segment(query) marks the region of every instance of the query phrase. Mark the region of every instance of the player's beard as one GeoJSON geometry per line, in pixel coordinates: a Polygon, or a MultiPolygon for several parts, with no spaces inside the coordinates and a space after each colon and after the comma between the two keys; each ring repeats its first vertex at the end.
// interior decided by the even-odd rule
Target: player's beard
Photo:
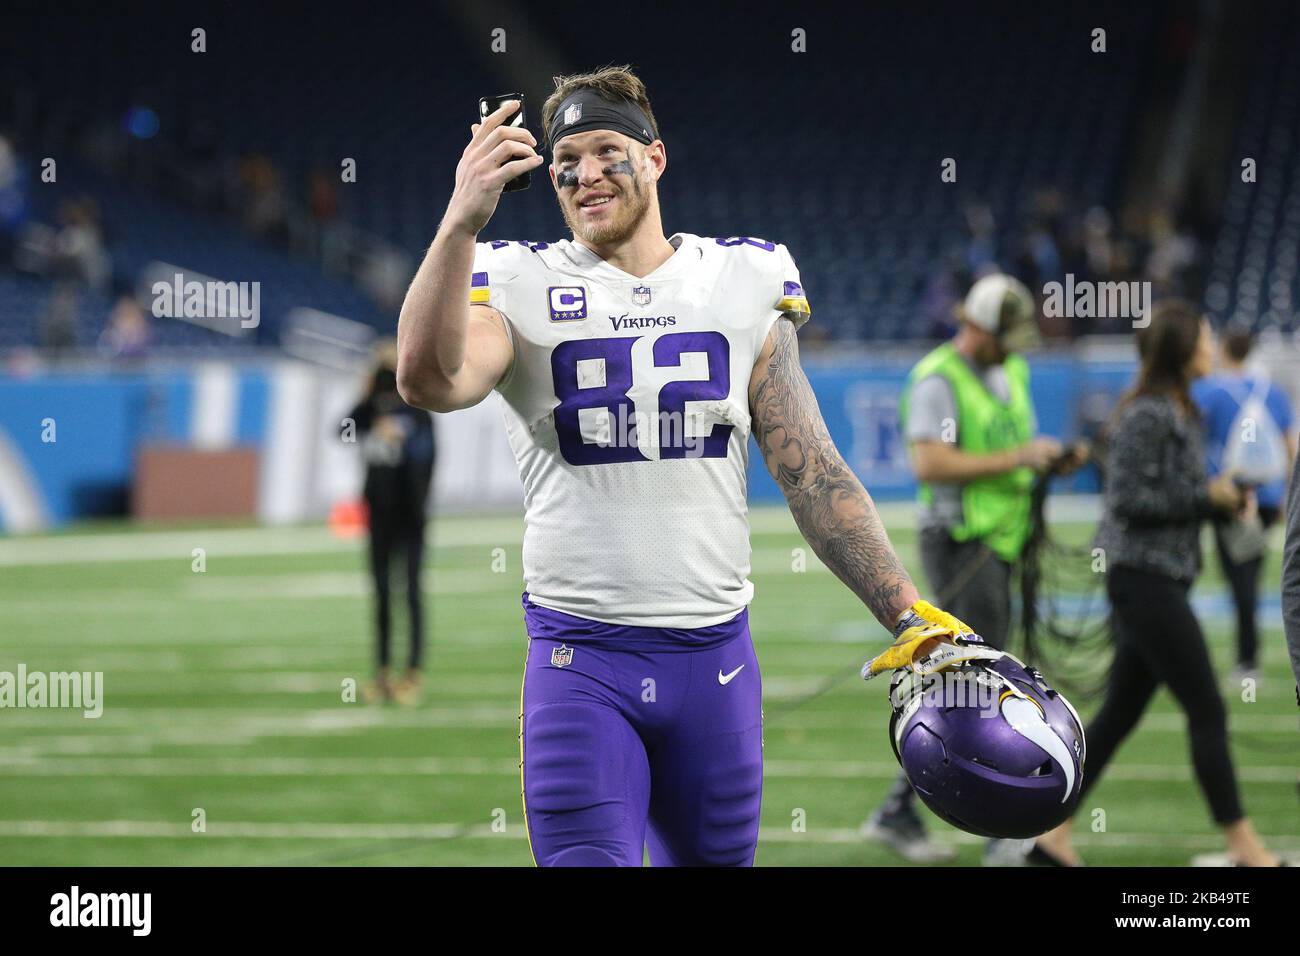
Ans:
{"type": "Polygon", "coordinates": [[[647,213],[650,205],[649,192],[641,181],[639,175],[635,173],[629,176],[631,188],[627,190],[615,185],[616,208],[613,215],[598,222],[583,222],[580,209],[575,201],[561,206],[565,221],[576,237],[592,245],[605,245],[622,241],[634,233],[647,213]]]}

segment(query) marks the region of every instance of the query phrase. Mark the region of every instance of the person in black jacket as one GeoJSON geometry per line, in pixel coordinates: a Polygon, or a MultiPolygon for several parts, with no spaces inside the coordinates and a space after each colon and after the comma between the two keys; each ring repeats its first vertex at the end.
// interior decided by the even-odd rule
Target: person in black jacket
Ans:
{"type": "Polygon", "coordinates": [[[375,359],[364,396],[343,421],[343,436],[353,433],[360,440],[366,464],[364,495],[369,511],[369,560],[376,600],[377,676],[366,695],[371,699],[414,703],[419,695],[424,644],[422,595],[420,580],[425,538],[426,504],[436,457],[432,419],[428,412],[407,405],[399,395],[396,383],[396,344],[387,339],[375,348],[375,359]],[[401,680],[393,681],[391,674],[390,570],[394,558],[400,556],[404,567],[410,632],[408,666],[401,680]]]}
{"type": "Polygon", "coordinates": [[[1296,692],[1297,705],[1300,706],[1300,456],[1297,456],[1288,495],[1286,532],[1282,573],[1282,607],[1285,633],[1291,664],[1297,687],[1296,692]]]}
{"type": "MultiPolygon", "coordinates": [[[[1087,748],[1083,788],[1084,797],[1096,785],[1116,749],[1137,724],[1158,686],[1165,683],[1186,715],[1196,778],[1226,839],[1229,861],[1242,865],[1277,865],[1278,859],[1265,848],[1242,809],[1228,746],[1226,711],[1217,686],[1205,638],[1187,596],[1200,567],[1199,529],[1206,518],[1235,515],[1254,505],[1252,496],[1238,487],[1231,472],[1206,481],[1199,415],[1189,393],[1189,383],[1210,371],[1214,339],[1208,322],[1192,304],[1170,299],[1154,307],[1148,326],[1138,331],[1140,366],[1135,385],[1122,399],[1112,421],[1103,514],[1095,544],[1102,549],[1108,569],[1107,590],[1111,603],[1115,650],[1104,704],[1086,729],[1087,748]]],[[[1037,849],[1050,860],[1065,865],[1077,864],[1068,822],[1037,840],[1037,849]]]]}

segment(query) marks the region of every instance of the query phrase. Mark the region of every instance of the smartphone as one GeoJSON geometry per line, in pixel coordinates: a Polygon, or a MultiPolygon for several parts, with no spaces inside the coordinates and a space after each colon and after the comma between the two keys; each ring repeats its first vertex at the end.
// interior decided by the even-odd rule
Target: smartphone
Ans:
{"type": "MultiPolygon", "coordinates": [[[[524,102],[522,93],[510,93],[494,96],[481,97],[479,101],[480,123],[507,101],[516,100],[520,103],[517,111],[506,120],[504,125],[521,128],[525,128],[524,102]]],[[[502,191],[514,191],[526,189],[531,185],[531,171],[526,171],[505,184],[502,191]]]]}

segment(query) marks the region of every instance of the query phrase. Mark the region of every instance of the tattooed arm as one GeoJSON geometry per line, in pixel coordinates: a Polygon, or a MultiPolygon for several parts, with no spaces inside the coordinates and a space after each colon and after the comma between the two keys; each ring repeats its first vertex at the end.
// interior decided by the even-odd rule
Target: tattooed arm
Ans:
{"type": "Polygon", "coordinates": [[[842,458],[827,431],[816,398],[799,362],[796,331],[792,322],[780,319],[772,328],[752,373],[749,393],[754,435],[768,468],[784,494],[799,529],[820,559],[855,593],[888,631],[893,631],[901,613],[918,600],[919,594],[895,553],[869,494],[842,458]]]}

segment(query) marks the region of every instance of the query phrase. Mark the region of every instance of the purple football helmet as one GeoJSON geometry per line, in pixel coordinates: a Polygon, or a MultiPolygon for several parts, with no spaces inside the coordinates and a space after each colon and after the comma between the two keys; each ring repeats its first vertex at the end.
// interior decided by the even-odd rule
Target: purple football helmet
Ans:
{"type": "Polygon", "coordinates": [[[962,830],[987,837],[1024,839],[1039,835],[1066,820],[1074,811],[1080,798],[1086,750],[1083,727],[1074,708],[1035,671],[1009,654],[988,660],[977,660],[922,678],[905,668],[896,672],[889,692],[893,709],[889,732],[896,756],[921,800],[937,815],[962,830]]]}

